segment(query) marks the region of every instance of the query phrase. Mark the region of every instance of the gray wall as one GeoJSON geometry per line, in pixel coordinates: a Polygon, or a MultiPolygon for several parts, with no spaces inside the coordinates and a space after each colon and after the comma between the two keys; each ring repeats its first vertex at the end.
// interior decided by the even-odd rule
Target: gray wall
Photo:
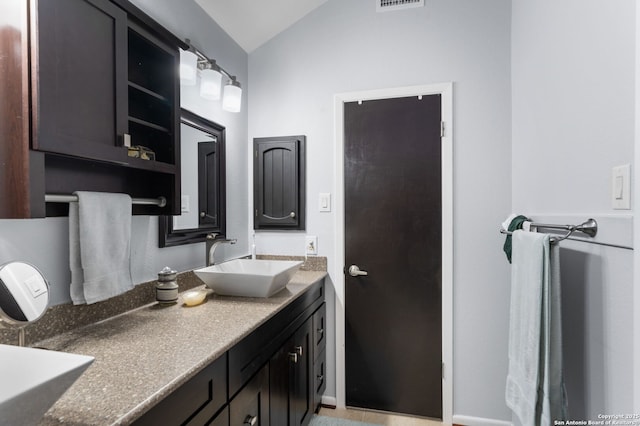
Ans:
{"type": "MultiPolygon", "coordinates": [[[[609,243],[630,244],[632,221],[628,212],[613,211],[610,203],[611,167],[633,161],[635,91],[635,3],[624,0],[557,1],[540,0],[535,2],[514,1],[512,25],[513,155],[513,209],[541,220],[554,216],[556,220],[580,221],[593,216],[601,219],[609,243]]],[[[564,350],[570,419],[597,419],[597,414],[633,412],[633,285],[633,253],[629,250],[596,246],[583,243],[562,242],[564,350]]]]}
{"type": "MultiPolygon", "coordinates": [[[[0,220],[0,263],[19,259],[31,262],[42,270],[51,284],[52,304],[70,302],[69,291],[70,275],[69,264],[68,218],[49,218],[29,220],[0,220]]],[[[240,256],[248,253],[248,234],[247,143],[247,108],[245,88],[243,95],[244,108],[240,114],[233,114],[222,111],[218,103],[200,100],[187,89],[183,95],[183,106],[225,126],[227,130],[227,160],[230,165],[227,169],[228,201],[228,235],[238,239],[238,245],[226,247],[217,254],[219,258],[240,256]]],[[[176,2],[169,0],[135,0],[133,2],[181,38],[189,38],[207,54],[217,59],[224,68],[237,74],[246,89],[248,61],[247,54],[220,29],[192,0],[176,2]]],[[[132,227],[132,269],[134,282],[139,283],[154,279],[158,271],[167,264],[180,271],[205,266],[205,243],[158,249],[158,221],[156,217],[135,216],[132,227]]]]}
{"type": "MultiPolygon", "coordinates": [[[[332,192],[335,185],[333,94],[354,91],[444,82],[454,82],[454,413],[492,419],[511,419],[503,400],[507,363],[507,327],[509,292],[509,270],[501,250],[503,240],[498,232],[499,225],[511,210],[511,145],[510,34],[511,4],[510,0],[431,0],[424,8],[376,14],[374,2],[355,0],[330,0],[296,24],[248,55],[251,82],[249,128],[249,138],[273,135],[306,134],[308,147],[307,192],[308,224],[306,234],[317,235],[320,255],[328,256],[330,272],[340,260],[334,254],[333,213],[318,213],[318,192],[332,192]]],[[[258,253],[303,254],[304,233],[270,233],[256,235],[258,253]]],[[[327,394],[335,396],[333,346],[327,348],[329,376],[327,394]]],[[[385,240],[393,237],[380,230],[380,249],[385,250],[385,240]]],[[[328,317],[332,318],[334,307],[331,302],[328,317]]]]}

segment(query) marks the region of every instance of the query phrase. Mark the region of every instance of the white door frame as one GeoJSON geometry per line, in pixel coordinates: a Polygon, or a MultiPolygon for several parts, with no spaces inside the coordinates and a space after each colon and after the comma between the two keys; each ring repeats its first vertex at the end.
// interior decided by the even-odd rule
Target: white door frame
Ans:
{"type": "Polygon", "coordinates": [[[345,281],[343,272],[345,255],[344,242],[345,238],[344,175],[344,102],[437,94],[442,95],[442,120],[444,124],[444,135],[442,139],[442,358],[444,365],[442,385],[443,409],[443,424],[452,424],[453,380],[453,229],[453,95],[452,83],[425,85],[343,93],[334,95],[334,106],[335,118],[334,125],[335,137],[334,142],[336,185],[334,189],[335,197],[335,263],[333,273],[333,279],[335,288],[336,360],[336,403],[339,408],[344,408],[346,404],[345,359],[345,318],[344,293],[345,281]]]}

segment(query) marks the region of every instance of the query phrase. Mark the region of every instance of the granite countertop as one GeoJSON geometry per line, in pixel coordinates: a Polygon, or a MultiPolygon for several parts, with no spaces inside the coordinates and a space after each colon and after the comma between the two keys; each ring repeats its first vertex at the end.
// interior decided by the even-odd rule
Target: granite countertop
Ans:
{"type": "Polygon", "coordinates": [[[284,290],[269,298],[242,298],[217,296],[210,291],[206,303],[192,307],[186,307],[182,303],[166,306],[153,303],[101,322],[42,341],[34,345],[54,350],[94,356],[96,360],[45,415],[39,425],[102,425],[129,424],[158,402],[180,386],[300,295],[312,284],[327,276],[325,271],[298,271],[284,290]]]}

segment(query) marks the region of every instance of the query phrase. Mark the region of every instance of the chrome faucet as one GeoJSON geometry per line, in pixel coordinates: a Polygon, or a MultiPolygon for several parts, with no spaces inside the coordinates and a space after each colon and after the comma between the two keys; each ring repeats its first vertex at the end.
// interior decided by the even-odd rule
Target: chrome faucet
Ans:
{"type": "Polygon", "coordinates": [[[237,239],[216,239],[217,234],[212,233],[207,235],[206,240],[206,266],[210,266],[215,264],[214,259],[214,255],[217,247],[222,244],[226,243],[231,244],[236,244],[237,239]]]}

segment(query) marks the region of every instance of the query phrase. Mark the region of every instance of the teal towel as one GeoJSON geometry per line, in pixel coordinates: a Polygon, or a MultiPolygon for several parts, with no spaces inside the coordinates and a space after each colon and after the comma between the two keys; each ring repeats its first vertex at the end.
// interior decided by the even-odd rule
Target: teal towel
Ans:
{"type": "MultiPolygon", "coordinates": [[[[508,231],[512,232],[519,229],[522,229],[524,222],[531,220],[526,217],[522,215],[517,215],[511,222],[508,227],[508,231]]],[[[503,249],[510,264],[512,261],[512,236],[507,234],[503,248],[503,249]]]]}

